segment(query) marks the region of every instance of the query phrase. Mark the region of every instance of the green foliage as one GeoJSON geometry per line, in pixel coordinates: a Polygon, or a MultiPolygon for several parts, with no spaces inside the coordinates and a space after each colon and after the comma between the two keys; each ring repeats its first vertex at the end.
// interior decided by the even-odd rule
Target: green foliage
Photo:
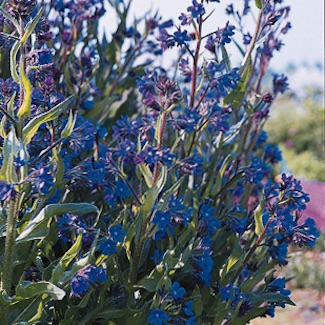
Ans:
{"type": "Polygon", "coordinates": [[[319,102],[319,95],[317,89],[310,89],[306,88],[307,93],[302,100],[295,96],[288,96],[281,99],[275,107],[275,109],[266,125],[266,129],[268,132],[270,142],[278,144],[283,153],[283,156],[286,161],[286,167],[296,175],[305,177],[308,179],[316,179],[320,181],[325,181],[325,172],[324,168],[325,152],[325,128],[324,130],[325,113],[322,100],[319,102]]]}

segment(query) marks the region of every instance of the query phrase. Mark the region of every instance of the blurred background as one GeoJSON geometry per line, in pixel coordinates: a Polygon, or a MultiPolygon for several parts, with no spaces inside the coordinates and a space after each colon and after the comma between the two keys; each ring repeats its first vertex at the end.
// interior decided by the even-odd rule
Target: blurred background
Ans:
{"type": "MultiPolygon", "coordinates": [[[[303,0],[287,0],[282,3],[291,7],[290,20],[292,27],[283,39],[284,46],[274,56],[270,65],[271,69],[264,85],[266,90],[271,88],[272,80],[272,73],[287,74],[290,87],[289,91],[277,99],[271,111],[271,117],[266,125],[269,142],[277,144],[282,151],[283,161],[277,172],[293,174],[300,179],[306,192],[310,194],[311,201],[302,215],[302,219],[313,217],[322,233],[314,249],[304,253],[298,252],[291,249],[291,258],[287,270],[278,269],[279,275],[283,274],[290,279],[288,286],[292,292],[291,299],[296,303],[297,307],[288,306],[284,309],[277,311],[275,318],[258,319],[250,323],[256,325],[268,324],[273,325],[299,324],[318,325],[325,324],[325,224],[325,142],[324,87],[324,0],[318,0],[309,1],[303,0]]],[[[179,25],[178,17],[191,4],[191,0],[133,0],[130,17],[143,17],[150,11],[154,13],[158,12],[164,21],[172,17],[174,24],[179,25]]],[[[214,10],[205,27],[205,32],[211,32],[224,25],[231,18],[225,14],[225,6],[233,2],[236,7],[242,6],[243,0],[212,2],[207,5],[207,12],[214,10]]],[[[230,44],[228,48],[234,67],[236,61],[240,62],[241,57],[237,49],[230,44]]],[[[173,51],[167,51],[161,64],[167,66],[173,63],[173,51]]],[[[110,27],[116,24],[105,24],[103,29],[109,38],[111,32],[110,27]]],[[[109,22],[115,19],[108,10],[105,21],[109,22]]],[[[254,21],[245,26],[253,35],[254,21]]],[[[250,0],[250,6],[255,7],[254,0],[250,0]]]]}

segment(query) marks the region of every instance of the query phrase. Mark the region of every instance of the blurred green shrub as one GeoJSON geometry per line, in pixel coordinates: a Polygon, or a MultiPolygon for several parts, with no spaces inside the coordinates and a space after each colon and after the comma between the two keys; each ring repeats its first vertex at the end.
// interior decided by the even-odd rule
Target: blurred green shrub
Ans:
{"type": "Polygon", "coordinates": [[[324,109],[323,100],[324,91],[313,87],[306,87],[304,90],[304,95],[291,93],[280,100],[272,112],[272,115],[266,125],[266,129],[268,133],[270,142],[278,144],[283,153],[283,157],[286,162],[285,168],[290,170],[295,175],[304,177],[308,179],[315,179],[321,181],[325,181],[324,159],[325,155],[324,138],[324,109]]]}

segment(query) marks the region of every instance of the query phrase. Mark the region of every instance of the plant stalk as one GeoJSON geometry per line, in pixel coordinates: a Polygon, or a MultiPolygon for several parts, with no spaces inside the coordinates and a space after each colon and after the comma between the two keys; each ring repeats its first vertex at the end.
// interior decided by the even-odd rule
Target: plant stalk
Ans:
{"type": "Polygon", "coordinates": [[[2,286],[3,288],[9,296],[13,295],[12,282],[13,264],[13,260],[15,248],[16,230],[17,217],[18,195],[17,197],[9,202],[8,213],[7,223],[6,236],[5,244],[4,261],[2,279],[2,286]]]}

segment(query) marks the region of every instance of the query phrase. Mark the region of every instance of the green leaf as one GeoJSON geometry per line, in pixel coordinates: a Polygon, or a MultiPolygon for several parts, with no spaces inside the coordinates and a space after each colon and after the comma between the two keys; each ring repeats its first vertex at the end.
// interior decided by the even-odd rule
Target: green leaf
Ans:
{"type": "Polygon", "coordinates": [[[23,129],[23,139],[25,144],[28,144],[36,133],[40,125],[43,123],[54,120],[56,118],[67,109],[73,98],[73,96],[70,96],[62,102],[54,107],[48,111],[41,114],[33,118],[23,129]]]}
{"type": "Polygon", "coordinates": [[[249,60],[249,63],[247,67],[246,67],[236,88],[231,92],[224,98],[224,104],[228,104],[231,103],[233,108],[238,109],[242,104],[245,96],[248,83],[251,73],[251,60],[249,60]]]}
{"type": "Polygon", "coordinates": [[[25,44],[27,40],[34,30],[36,25],[40,19],[42,15],[42,8],[40,8],[38,12],[34,18],[35,19],[30,20],[27,24],[25,30],[25,32],[23,36],[20,41],[21,44],[25,44]]]}
{"type": "Polygon", "coordinates": [[[155,292],[160,282],[164,275],[163,273],[159,272],[158,272],[157,268],[148,276],[146,276],[134,285],[135,288],[142,288],[148,291],[149,292],[155,292]]]}
{"type": "Polygon", "coordinates": [[[61,133],[61,139],[65,139],[69,137],[72,134],[74,126],[75,126],[76,118],[74,118],[74,114],[73,114],[72,110],[70,110],[69,115],[68,121],[61,133]]]}
{"type": "Polygon", "coordinates": [[[140,164],[138,165],[139,169],[144,177],[146,183],[149,188],[151,188],[153,184],[153,176],[151,171],[147,164],[140,164]]]}
{"type": "Polygon", "coordinates": [[[70,72],[70,67],[71,63],[69,62],[65,65],[64,72],[64,80],[69,91],[73,96],[73,97],[77,97],[77,94],[75,90],[74,86],[71,81],[70,77],[72,74],[71,70],[70,72]]]}
{"type": "Polygon", "coordinates": [[[113,119],[116,115],[120,108],[128,101],[130,93],[131,93],[133,89],[131,88],[123,91],[122,96],[117,99],[119,100],[115,100],[112,104],[102,111],[100,113],[96,119],[100,124],[102,124],[108,119],[113,119]]]}
{"type": "Polygon", "coordinates": [[[264,0],[255,0],[256,7],[259,9],[262,9],[263,8],[264,0]]]}
{"type": "Polygon", "coordinates": [[[120,98],[118,95],[113,95],[109,97],[108,96],[104,98],[104,99],[97,103],[95,103],[94,107],[90,110],[85,113],[83,117],[88,118],[92,119],[99,115],[101,112],[106,111],[107,111],[108,107],[109,107],[116,101],[120,98]]]}
{"type": "Polygon", "coordinates": [[[23,88],[24,93],[23,102],[19,109],[17,113],[17,116],[21,118],[26,118],[30,116],[31,103],[32,99],[32,90],[33,88],[31,83],[28,77],[25,72],[24,67],[22,60],[21,59],[20,66],[20,75],[21,81],[23,88]]]}
{"type": "Polygon", "coordinates": [[[264,308],[254,308],[254,309],[243,316],[239,318],[235,319],[231,321],[231,325],[244,325],[249,323],[249,321],[255,318],[260,316],[265,315],[267,307],[262,307],[264,308]]]}
{"type": "Polygon", "coordinates": [[[266,200],[262,199],[259,204],[254,211],[255,229],[255,233],[258,237],[261,234],[264,228],[263,221],[262,219],[265,205],[265,201],[266,200]]]}
{"type": "Polygon", "coordinates": [[[197,284],[192,294],[193,300],[193,308],[195,316],[198,317],[202,315],[203,310],[202,299],[200,289],[198,286],[197,284]]]}
{"type": "Polygon", "coordinates": [[[229,55],[224,45],[220,44],[221,48],[222,56],[222,61],[224,62],[226,69],[227,72],[230,72],[231,70],[231,64],[229,55]]]}
{"type": "Polygon", "coordinates": [[[251,300],[253,304],[256,303],[262,303],[266,301],[267,302],[271,303],[284,304],[282,303],[288,304],[294,306],[296,306],[294,302],[291,301],[291,299],[284,295],[280,293],[276,292],[266,292],[262,293],[254,295],[251,296],[251,300]]]}
{"type": "Polygon", "coordinates": [[[257,272],[255,272],[252,278],[244,282],[241,286],[242,293],[243,292],[250,293],[257,284],[264,279],[266,273],[268,269],[269,264],[267,260],[267,258],[259,268],[257,272]]]}
{"type": "Polygon", "coordinates": [[[162,190],[166,182],[167,178],[167,167],[165,166],[161,166],[161,172],[154,186],[151,187],[144,195],[143,204],[141,207],[141,211],[144,216],[148,215],[152,209],[159,194],[162,190]]]}
{"type": "Polygon", "coordinates": [[[92,213],[99,213],[99,209],[95,206],[91,204],[87,203],[65,203],[63,204],[51,204],[42,209],[38,215],[32,220],[31,220],[27,226],[17,238],[16,241],[18,243],[32,240],[36,239],[41,239],[45,238],[48,230],[43,223],[48,224],[48,219],[56,215],[60,215],[66,213],[76,214],[80,216],[92,213]]]}
{"type": "Polygon", "coordinates": [[[6,18],[10,21],[12,22],[15,27],[18,33],[20,30],[20,26],[18,22],[13,16],[8,13],[1,7],[0,8],[0,13],[6,18]]]}
{"type": "Polygon", "coordinates": [[[131,225],[128,230],[124,240],[124,245],[126,252],[128,260],[131,261],[132,257],[131,252],[131,245],[132,241],[136,234],[137,230],[138,227],[140,226],[142,218],[138,217],[131,225]]]}
{"type": "Polygon", "coordinates": [[[26,281],[16,287],[16,296],[20,298],[29,299],[35,296],[44,295],[42,294],[47,294],[53,299],[58,300],[62,300],[66,294],[65,291],[56,286],[50,282],[42,281],[38,282],[34,282],[26,281]]]}
{"type": "Polygon", "coordinates": [[[15,170],[13,161],[15,156],[18,156],[18,154],[21,148],[21,143],[17,138],[15,132],[16,131],[12,128],[5,139],[2,152],[3,156],[3,160],[1,169],[0,170],[0,180],[2,180],[12,184],[17,183],[18,181],[16,170],[15,170]]]}
{"type": "Polygon", "coordinates": [[[177,192],[182,183],[184,179],[184,178],[182,175],[169,189],[165,190],[164,191],[158,205],[159,209],[160,210],[164,211],[166,208],[168,204],[169,197],[173,194],[177,192]]]}
{"type": "Polygon", "coordinates": [[[57,164],[57,169],[55,175],[55,182],[56,184],[60,183],[63,179],[64,174],[65,170],[64,162],[63,161],[57,149],[57,148],[53,147],[52,150],[53,156],[57,164]]]}
{"type": "Polygon", "coordinates": [[[82,234],[80,234],[77,238],[75,242],[69,250],[64,254],[60,260],[60,261],[53,271],[52,279],[51,279],[53,284],[58,284],[61,276],[63,272],[64,272],[71,262],[77,255],[80,251],[82,247],[82,234]]]}
{"type": "Polygon", "coordinates": [[[16,41],[10,51],[10,66],[11,76],[14,81],[19,84],[20,83],[20,79],[16,68],[17,56],[18,50],[19,52],[20,45],[19,41],[16,41]]]}

